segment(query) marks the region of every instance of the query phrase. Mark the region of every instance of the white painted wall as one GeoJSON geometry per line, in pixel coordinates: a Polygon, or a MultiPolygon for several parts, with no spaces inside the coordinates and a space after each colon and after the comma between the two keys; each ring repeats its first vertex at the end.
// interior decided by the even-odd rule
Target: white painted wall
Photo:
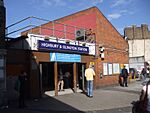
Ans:
{"type": "Polygon", "coordinates": [[[139,57],[144,56],[145,61],[149,63],[150,63],[150,39],[145,39],[141,40],[138,39],[134,40],[128,40],[129,48],[129,57],[139,57]]]}

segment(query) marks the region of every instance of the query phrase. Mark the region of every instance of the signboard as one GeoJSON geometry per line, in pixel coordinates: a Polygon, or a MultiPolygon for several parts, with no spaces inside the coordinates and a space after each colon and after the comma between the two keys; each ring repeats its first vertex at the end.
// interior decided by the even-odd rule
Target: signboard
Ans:
{"type": "Polygon", "coordinates": [[[50,61],[54,61],[63,62],[81,62],[81,55],[74,54],[70,54],[58,53],[50,53],[50,61]]]}
{"type": "Polygon", "coordinates": [[[41,49],[53,50],[57,50],[58,52],[58,50],[63,51],[74,52],[78,53],[89,54],[89,49],[90,48],[76,45],[63,44],[63,43],[52,42],[39,40],[38,43],[38,48],[41,49]]]}

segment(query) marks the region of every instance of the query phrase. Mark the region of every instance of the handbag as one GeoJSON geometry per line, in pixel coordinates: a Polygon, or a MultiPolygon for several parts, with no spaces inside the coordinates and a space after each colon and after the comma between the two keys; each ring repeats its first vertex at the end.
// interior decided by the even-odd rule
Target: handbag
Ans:
{"type": "MultiPolygon", "coordinates": [[[[146,85],[146,90],[143,100],[140,100],[139,103],[139,113],[143,113],[147,111],[148,101],[148,85],[149,81],[146,85]]],[[[142,94],[144,92],[143,90],[142,94]]],[[[142,96],[142,95],[141,94],[141,96],[142,96]]]]}

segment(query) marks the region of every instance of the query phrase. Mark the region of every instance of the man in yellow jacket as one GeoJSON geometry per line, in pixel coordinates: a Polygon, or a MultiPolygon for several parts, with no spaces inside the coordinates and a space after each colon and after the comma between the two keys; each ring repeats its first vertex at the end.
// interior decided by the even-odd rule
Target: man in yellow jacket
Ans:
{"type": "Polygon", "coordinates": [[[93,97],[93,82],[95,74],[94,69],[93,71],[92,65],[89,65],[89,69],[88,67],[85,71],[85,75],[87,82],[87,96],[91,98],[93,97]]]}

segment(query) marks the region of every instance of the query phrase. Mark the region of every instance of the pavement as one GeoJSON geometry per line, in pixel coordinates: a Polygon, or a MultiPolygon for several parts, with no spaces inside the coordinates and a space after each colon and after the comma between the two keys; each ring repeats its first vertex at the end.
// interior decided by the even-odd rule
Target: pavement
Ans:
{"type": "Polygon", "coordinates": [[[114,86],[104,87],[106,88],[95,89],[94,92],[93,98],[91,98],[87,97],[84,93],[81,92],[56,96],[46,96],[40,99],[28,100],[27,103],[27,108],[23,108],[23,109],[18,108],[18,103],[15,101],[10,102],[8,106],[8,108],[2,108],[0,109],[0,113],[132,113],[132,107],[131,102],[134,101],[138,100],[142,86],[141,83],[144,81],[132,81],[129,85],[128,83],[128,87],[114,86]]]}

